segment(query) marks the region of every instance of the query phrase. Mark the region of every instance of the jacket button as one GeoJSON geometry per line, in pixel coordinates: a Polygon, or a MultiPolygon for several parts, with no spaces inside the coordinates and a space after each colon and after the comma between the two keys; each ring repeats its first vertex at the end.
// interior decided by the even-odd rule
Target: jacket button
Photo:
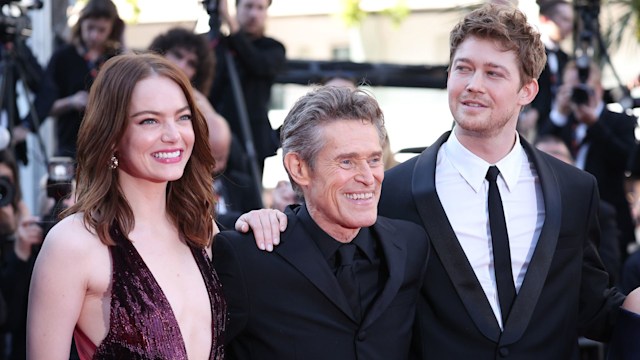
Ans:
{"type": "Polygon", "coordinates": [[[509,352],[508,348],[504,347],[501,347],[499,350],[499,352],[500,356],[505,357],[509,356],[509,352]]]}
{"type": "Polygon", "coordinates": [[[366,333],[365,331],[361,331],[358,335],[357,339],[360,341],[364,341],[366,337],[366,333]]]}

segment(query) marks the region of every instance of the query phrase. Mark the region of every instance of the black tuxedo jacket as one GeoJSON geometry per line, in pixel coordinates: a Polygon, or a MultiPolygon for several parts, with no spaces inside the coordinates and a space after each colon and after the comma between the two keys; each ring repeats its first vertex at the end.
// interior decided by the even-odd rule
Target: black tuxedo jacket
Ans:
{"type": "Polygon", "coordinates": [[[287,210],[288,227],[281,237],[281,244],[270,253],[258,249],[252,234],[241,234],[234,231],[222,232],[216,236],[214,244],[214,265],[222,283],[228,306],[229,316],[226,337],[228,359],[272,359],[276,360],[299,359],[381,359],[404,359],[408,357],[416,305],[428,255],[428,244],[424,230],[412,223],[379,217],[371,229],[378,237],[388,272],[388,279],[362,319],[361,323],[356,322],[351,309],[327,261],[310,235],[298,219],[297,212],[306,211],[303,205],[287,210]]]}
{"type": "Polygon", "coordinates": [[[425,227],[434,252],[429,259],[417,312],[416,357],[426,359],[445,359],[476,360],[509,358],[516,359],[576,359],[578,354],[578,336],[583,334],[598,340],[605,340],[609,335],[624,297],[616,291],[608,288],[608,276],[596,252],[599,231],[597,223],[598,193],[595,179],[589,174],[538,151],[521,138],[523,145],[538,174],[543,195],[546,214],[542,230],[522,285],[502,332],[486,297],[450,225],[435,188],[435,173],[437,152],[450,134],[446,133],[420,155],[393,168],[386,173],[379,210],[383,215],[410,220],[425,227]]]}
{"type": "Polygon", "coordinates": [[[217,215],[216,219],[221,226],[221,230],[230,229],[234,229],[235,223],[239,216],[252,210],[256,210],[262,208],[262,202],[260,198],[260,192],[256,187],[251,177],[248,175],[235,170],[230,170],[218,175],[216,179],[221,185],[218,190],[220,197],[220,201],[224,201],[227,209],[227,213],[217,215]]]}

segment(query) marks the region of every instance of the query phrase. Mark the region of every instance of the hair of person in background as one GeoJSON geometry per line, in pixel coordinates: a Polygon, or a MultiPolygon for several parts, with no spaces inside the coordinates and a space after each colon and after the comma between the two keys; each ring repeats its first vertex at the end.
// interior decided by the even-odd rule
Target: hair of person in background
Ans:
{"type": "Polygon", "coordinates": [[[184,49],[195,54],[198,60],[196,68],[196,73],[191,80],[194,87],[207,97],[214,79],[216,60],[214,55],[205,36],[196,34],[184,28],[177,27],[171,29],[166,32],[155,37],[148,49],[164,55],[173,49],[180,48],[184,49]]]}
{"type": "Polygon", "coordinates": [[[90,0],[81,10],[77,21],[73,26],[71,30],[71,42],[75,44],[84,46],[82,38],[82,32],[81,27],[83,22],[87,19],[107,19],[112,21],[112,26],[111,33],[109,34],[106,46],[109,49],[117,49],[122,46],[125,26],[124,22],[120,17],[114,3],[110,0],[90,0]]]}

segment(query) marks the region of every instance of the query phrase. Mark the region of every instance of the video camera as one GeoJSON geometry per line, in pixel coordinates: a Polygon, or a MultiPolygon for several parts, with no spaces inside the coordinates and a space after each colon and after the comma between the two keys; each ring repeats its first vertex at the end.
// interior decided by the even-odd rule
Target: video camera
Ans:
{"type": "Polygon", "coordinates": [[[15,195],[15,188],[13,184],[10,179],[6,176],[0,176],[0,207],[8,206],[12,203],[15,195]]]}
{"type": "Polygon", "coordinates": [[[0,0],[0,41],[4,43],[14,41],[31,36],[32,32],[32,24],[30,18],[25,14],[29,10],[42,8],[43,4],[40,0],[29,1],[23,0],[0,0]]]}

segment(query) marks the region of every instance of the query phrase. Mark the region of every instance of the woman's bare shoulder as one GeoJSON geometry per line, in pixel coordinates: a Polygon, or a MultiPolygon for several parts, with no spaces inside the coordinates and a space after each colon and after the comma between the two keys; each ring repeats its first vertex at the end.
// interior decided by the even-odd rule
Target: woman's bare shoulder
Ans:
{"type": "Polygon", "coordinates": [[[53,226],[45,238],[43,246],[43,250],[49,248],[61,250],[70,255],[76,253],[79,255],[88,253],[86,252],[98,248],[103,248],[104,246],[95,232],[89,230],[85,224],[82,214],[73,214],[66,217],[53,226]]]}

